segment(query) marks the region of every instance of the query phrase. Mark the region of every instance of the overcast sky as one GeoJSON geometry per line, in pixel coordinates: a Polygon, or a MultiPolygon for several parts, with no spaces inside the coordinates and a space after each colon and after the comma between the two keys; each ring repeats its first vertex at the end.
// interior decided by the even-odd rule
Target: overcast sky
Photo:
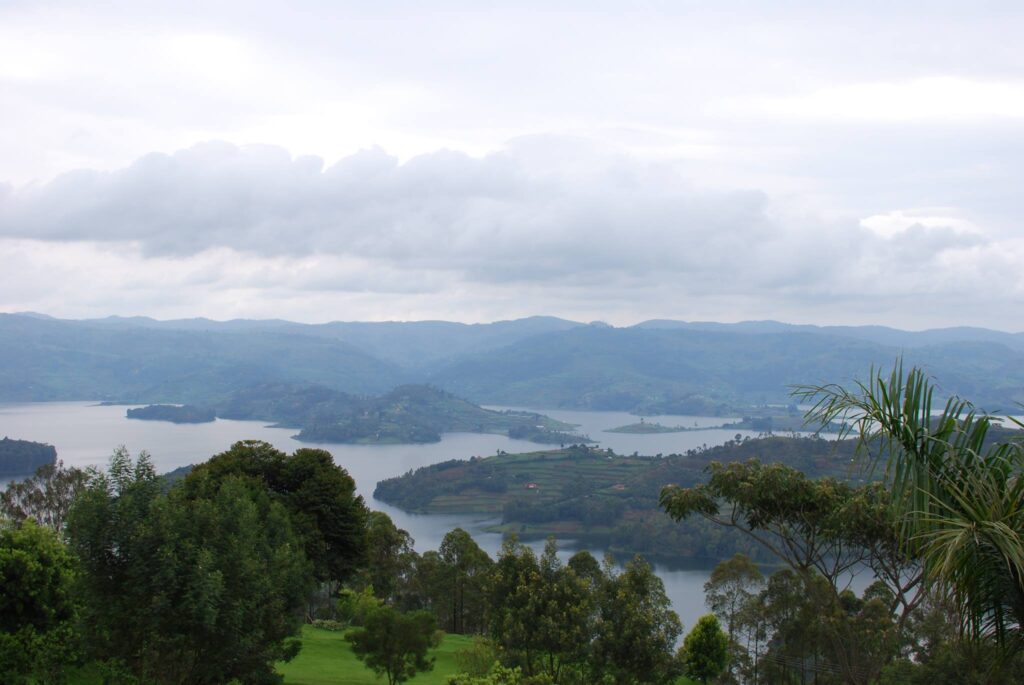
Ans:
{"type": "Polygon", "coordinates": [[[1024,330],[1024,3],[798,2],[435,3],[245,2],[24,2],[0,1],[0,311],[32,310],[71,318],[142,314],[156,317],[283,318],[302,321],[443,319],[476,322],[542,314],[626,324],[650,318],[730,321],[771,318],[800,323],[877,323],[912,329],[959,325],[1024,330]]]}

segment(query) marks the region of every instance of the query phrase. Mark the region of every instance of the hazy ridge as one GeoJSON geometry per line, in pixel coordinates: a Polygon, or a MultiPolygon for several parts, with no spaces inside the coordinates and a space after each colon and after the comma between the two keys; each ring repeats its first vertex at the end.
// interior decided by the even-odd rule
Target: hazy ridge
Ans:
{"type": "Polygon", "coordinates": [[[298,323],[276,320],[213,321],[206,319],[163,321],[140,317],[73,321],[25,313],[0,315],[0,401],[91,399],[132,402],[221,403],[238,390],[276,383],[310,383],[357,395],[385,393],[400,384],[427,382],[475,402],[546,407],[634,410],[650,413],[676,402],[744,404],[787,401],[790,384],[840,382],[865,376],[872,365],[887,368],[898,358],[928,368],[945,392],[960,393],[993,410],[1012,410],[1024,397],[1024,339],[1021,334],[969,327],[912,332],[882,327],[830,327],[798,326],[769,321],[729,324],[654,320],[623,328],[542,317],[473,325],[441,321],[298,323]]]}

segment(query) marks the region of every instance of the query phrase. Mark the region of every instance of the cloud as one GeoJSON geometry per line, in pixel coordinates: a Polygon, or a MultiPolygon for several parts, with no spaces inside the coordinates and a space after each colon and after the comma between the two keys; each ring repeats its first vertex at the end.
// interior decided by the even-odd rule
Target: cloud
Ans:
{"type": "Polygon", "coordinates": [[[9,281],[20,281],[0,307],[24,309],[137,312],[302,318],[395,318],[401,315],[484,319],[544,312],[623,322],[651,316],[802,319],[842,310],[841,321],[861,316],[901,323],[908,293],[943,294],[967,308],[968,294],[1000,278],[1005,297],[1017,297],[1022,289],[1017,267],[1024,248],[1019,241],[992,238],[953,208],[892,210],[861,221],[837,220],[795,210],[758,189],[703,189],[678,164],[646,160],[579,138],[539,136],[514,140],[501,151],[480,157],[444,150],[400,162],[379,148],[363,150],[325,169],[319,158],[294,157],[277,147],[206,143],[171,154],[149,154],[123,169],[107,172],[85,170],[65,174],[48,183],[0,190],[0,227],[9,281]],[[65,282],[68,287],[46,290],[50,282],[65,282]],[[28,267],[46,278],[24,275],[28,267]]]}
{"type": "Polygon", "coordinates": [[[205,143],[171,155],[151,154],[115,172],[80,171],[62,175],[49,183],[9,192],[0,199],[0,235],[37,240],[131,244],[146,257],[187,257],[220,247],[259,257],[329,255],[371,260],[408,267],[459,272],[476,281],[558,280],[592,272],[727,271],[740,255],[752,256],[762,265],[748,269],[778,269],[804,229],[782,226],[768,216],[769,198],[754,190],[717,191],[699,190],[670,164],[641,161],[579,139],[533,137],[512,142],[504,151],[478,158],[447,150],[416,157],[403,164],[380,149],[365,150],[323,170],[318,158],[293,158],[281,148],[205,143]]]}

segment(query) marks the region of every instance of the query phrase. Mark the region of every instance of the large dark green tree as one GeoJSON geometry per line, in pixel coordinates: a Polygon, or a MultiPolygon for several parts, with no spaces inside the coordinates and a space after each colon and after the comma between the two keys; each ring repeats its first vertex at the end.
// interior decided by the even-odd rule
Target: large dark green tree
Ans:
{"type": "Polygon", "coordinates": [[[11,685],[65,682],[65,670],[78,658],[78,608],[73,592],[74,562],[55,532],[36,525],[30,518],[20,526],[0,520],[0,652],[0,682],[11,685]]]}
{"type": "Polygon", "coordinates": [[[200,497],[176,487],[166,496],[145,453],[134,462],[123,448],[114,454],[108,472],[97,475],[73,506],[68,523],[69,544],[81,563],[80,589],[90,657],[122,666],[139,680],[154,683],[222,683],[237,679],[248,684],[278,682],[272,663],[295,655],[299,644],[291,639],[301,627],[302,607],[313,581],[312,569],[303,552],[303,540],[294,533],[289,512],[264,489],[243,478],[227,475],[216,484],[205,483],[200,497]]]}
{"type": "Polygon", "coordinates": [[[349,580],[365,563],[367,546],[366,532],[367,510],[361,497],[356,495],[354,481],[344,469],[336,465],[330,453],[320,449],[302,448],[289,455],[262,441],[241,441],[197,467],[186,479],[185,490],[190,496],[204,496],[210,488],[216,489],[221,481],[230,477],[244,477],[265,490],[289,511],[295,531],[302,537],[306,555],[311,562],[318,580],[342,582],[349,580]]]}

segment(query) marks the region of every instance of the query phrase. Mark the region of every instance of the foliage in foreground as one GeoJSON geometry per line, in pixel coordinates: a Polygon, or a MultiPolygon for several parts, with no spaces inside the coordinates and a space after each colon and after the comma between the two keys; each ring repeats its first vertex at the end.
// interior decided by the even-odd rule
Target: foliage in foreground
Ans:
{"type": "Polygon", "coordinates": [[[29,520],[19,527],[0,523],[0,621],[0,682],[10,685],[39,682],[56,683],[62,681],[65,666],[76,659],[78,642],[77,605],[73,594],[74,568],[73,559],[55,533],[29,520]]]}
{"type": "Polygon", "coordinates": [[[235,678],[251,683],[274,682],[273,662],[293,656],[299,645],[288,640],[301,626],[301,609],[311,584],[311,569],[284,507],[271,499],[268,493],[238,478],[227,478],[201,498],[188,498],[179,487],[164,495],[146,454],[133,461],[123,448],[114,454],[108,472],[97,476],[73,507],[68,527],[69,546],[81,563],[80,587],[88,653],[95,659],[121,664],[132,676],[149,683],[223,683],[235,678]]]}
{"type": "Polygon", "coordinates": [[[681,648],[680,657],[686,675],[703,683],[717,678],[726,668],[729,657],[729,639],[722,631],[717,618],[712,613],[701,617],[685,639],[681,648]]]}
{"type": "Polygon", "coordinates": [[[868,383],[858,383],[852,391],[835,385],[802,389],[802,395],[817,402],[810,415],[822,422],[838,419],[852,419],[864,452],[869,452],[868,465],[883,464],[905,549],[922,559],[925,577],[957,610],[963,632],[974,639],[991,637],[1011,651],[1019,649],[1024,638],[1024,477],[1024,444],[1016,440],[992,444],[987,439],[993,427],[993,416],[978,412],[970,402],[952,396],[939,413],[933,411],[934,386],[920,368],[905,372],[899,363],[888,376],[873,371],[868,383]]]}

